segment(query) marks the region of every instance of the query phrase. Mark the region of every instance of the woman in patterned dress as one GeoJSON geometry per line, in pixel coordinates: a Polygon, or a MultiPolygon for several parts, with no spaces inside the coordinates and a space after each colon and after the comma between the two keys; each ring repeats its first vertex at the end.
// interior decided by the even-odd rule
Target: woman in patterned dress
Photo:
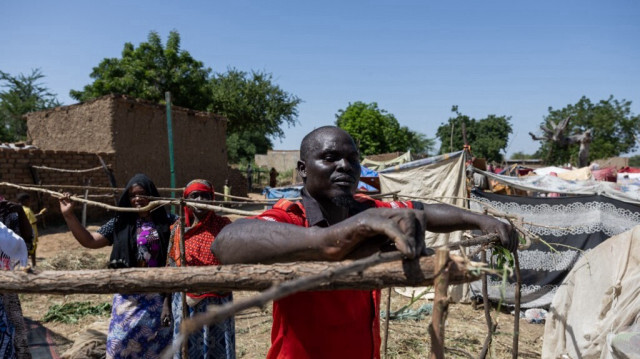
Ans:
{"type": "MultiPolygon", "coordinates": [[[[210,252],[211,245],[222,228],[232,222],[226,217],[217,216],[213,211],[185,206],[183,211],[185,219],[185,258],[186,266],[200,266],[219,265],[218,259],[210,252]]],[[[235,359],[235,331],[234,318],[232,317],[221,323],[204,327],[198,332],[191,335],[188,340],[188,358],[219,359],[235,359]]],[[[207,292],[209,293],[187,293],[186,298],[189,316],[206,311],[208,305],[221,305],[232,301],[232,293],[207,292]]],[[[198,179],[190,182],[186,187],[183,194],[183,198],[196,200],[211,201],[214,197],[214,189],[210,182],[198,179]]],[[[177,337],[182,317],[182,297],[180,293],[174,293],[172,302],[166,299],[162,317],[171,313],[173,318],[174,338],[177,337]]],[[[179,238],[180,234],[180,223],[176,222],[171,228],[171,237],[167,261],[169,266],[183,266],[180,260],[179,238]]],[[[173,358],[181,358],[179,351],[173,358]]]]}
{"type": "MultiPolygon", "coordinates": [[[[60,199],[60,208],[67,225],[80,244],[87,248],[101,248],[108,245],[113,245],[109,264],[110,268],[149,267],[165,267],[170,231],[170,224],[176,220],[175,216],[169,215],[163,207],[157,208],[150,212],[119,212],[96,232],[89,232],[78,220],[73,211],[73,204],[67,196],[60,199]]],[[[107,358],[158,358],[163,349],[171,342],[172,334],[171,329],[161,325],[161,314],[165,295],[160,293],[145,293],[141,294],[114,294],[112,312],[107,339],[107,358]]],[[[137,174],[131,178],[118,202],[118,207],[133,207],[140,208],[146,206],[150,201],[142,196],[160,197],[152,181],[145,174],[137,174]]]]}

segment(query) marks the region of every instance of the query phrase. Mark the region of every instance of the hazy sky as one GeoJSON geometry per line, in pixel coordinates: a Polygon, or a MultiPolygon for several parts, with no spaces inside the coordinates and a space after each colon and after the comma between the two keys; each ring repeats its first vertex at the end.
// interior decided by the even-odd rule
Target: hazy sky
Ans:
{"type": "Polygon", "coordinates": [[[177,30],[181,34],[182,48],[216,72],[224,72],[231,66],[243,71],[258,70],[272,73],[276,84],[305,101],[299,107],[299,125],[285,130],[286,138],[274,141],[275,149],[297,149],[302,136],[316,127],[334,123],[336,112],[354,101],[373,102],[396,116],[400,124],[434,138],[438,126],[449,119],[452,104],[458,105],[462,113],[479,119],[491,114],[512,116],[513,132],[507,152],[533,153],[539,146],[526,133],[537,130],[549,107],[558,108],[577,102],[583,94],[595,102],[610,97],[631,100],[634,114],[640,113],[640,2],[635,0],[587,1],[399,1],[142,1],[20,1],[3,1],[0,17],[0,70],[16,75],[39,67],[45,75],[44,83],[66,104],[75,103],[69,96],[69,89],[80,89],[91,81],[89,73],[103,58],[120,56],[124,43],[130,42],[137,46],[154,29],[165,42],[170,30],[177,30]]]}

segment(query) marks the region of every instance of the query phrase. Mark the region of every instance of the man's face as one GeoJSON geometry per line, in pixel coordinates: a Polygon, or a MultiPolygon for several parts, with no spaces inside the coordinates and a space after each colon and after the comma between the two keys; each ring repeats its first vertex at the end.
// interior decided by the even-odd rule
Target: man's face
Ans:
{"type": "Polygon", "coordinates": [[[306,153],[306,160],[298,162],[298,169],[301,176],[305,181],[305,188],[311,196],[319,202],[323,203],[337,197],[352,197],[356,190],[360,175],[359,153],[351,137],[343,131],[337,129],[320,133],[316,136],[316,146],[312,146],[311,153],[306,153]]]}

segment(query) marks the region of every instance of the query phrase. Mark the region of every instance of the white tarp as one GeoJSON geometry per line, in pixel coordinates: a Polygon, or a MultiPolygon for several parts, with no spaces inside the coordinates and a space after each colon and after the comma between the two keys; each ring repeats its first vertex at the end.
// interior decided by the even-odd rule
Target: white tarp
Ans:
{"type": "MultiPolygon", "coordinates": [[[[452,158],[450,157],[441,161],[422,166],[391,172],[380,172],[381,193],[386,193],[399,191],[398,196],[405,200],[404,195],[426,203],[436,203],[432,199],[460,207],[465,207],[466,189],[464,170],[464,156],[459,155],[452,158]]],[[[462,240],[462,231],[457,231],[450,234],[427,233],[426,242],[428,246],[439,245],[462,240]]]]}
{"type": "Polygon", "coordinates": [[[545,327],[542,352],[542,358],[636,358],[640,357],[638,337],[630,342],[624,338],[630,329],[635,332],[640,324],[640,262],[640,225],[633,229],[610,238],[587,253],[579,260],[562,284],[553,299],[545,327]],[[628,356],[614,354],[617,340],[621,337],[627,346],[635,346],[634,355],[628,356]]]}
{"type": "MultiPolygon", "coordinates": [[[[399,191],[398,196],[402,199],[414,199],[426,203],[437,203],[442,202],[460,207],[466,207],[466,187],[464,157],[460,151],[455,153],[438,156],[430,159],[424,159],[405,164],[406,168],[386,169],[393,172],[379,172],[382,193],[399,191]],[[418,165],[413,167],[412,163],[418,165]],[[435,202],[431,199],[439,200],[435,202]]],[[[427,246],[439,245],[462,240],[462,231],[438,234],[427,231],[425,241],[427,246]]],[[[469,299],[468,284],[450,286],[450,298],[456,302],[467,302],[469,299]]],[[[420,287],[410,288],[417,294],[427,289],[420,287]]]]}
{"type": "Polygon", "coordinates": [[[540,192],[552,192],[564,194],[597,194],[602,195],[629,203],[640,204],[640,186],[636,185],[622,185],[611,182],[590,180],[582,181],[570,181],[552,176],[535,176],[513,177],[494,174],[476,169],[473,170],[486,175],[491,179],[518,189],[540,192]]]}

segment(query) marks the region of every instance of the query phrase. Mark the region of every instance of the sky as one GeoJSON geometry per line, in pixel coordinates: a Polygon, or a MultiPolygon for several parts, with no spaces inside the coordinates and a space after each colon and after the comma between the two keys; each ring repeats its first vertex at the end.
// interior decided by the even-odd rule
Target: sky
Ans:
{"type": "Polygon", "coordinates": [[[43,82],[66,105],[75,103],[68,93],[91,83],[90,72],[105,58],[119,57],[126,41],[136,45],[147,40],[150,31],[157,31],[164,42],[172,29],[180,32],[182,48],[215,72],[224,72],[231,68],[272,73],[274,82],[284,90],[302,99],[297,126],[285,129],[286,137],[273,140],[275,149],[297,149],[303,136],[316,127],[334,124],[336,113],[355,101],[376,102],[380,108],[394,115],[401,125],[434,139],[437,128],[452,116],[451,107],[457,104],[461,113],[480,120],[490,114],[510,116],[513,129],[506,152],[508,156],[516,152],[533,153],[540,146],[527,135],[530,131],[540,133],[539,127],[550,107],[557,109],[577,102],[583,95],[595,102],[611,97],[632,101],[633,114],[640,113],[640,4],[637,0],[443,1],[335,1],[331,0],[317,1],[167,1],[163,0],[57,1],[3,1],[0,17],[0,70],[16,76],[39,68],[45,76],[43,82]]]}

